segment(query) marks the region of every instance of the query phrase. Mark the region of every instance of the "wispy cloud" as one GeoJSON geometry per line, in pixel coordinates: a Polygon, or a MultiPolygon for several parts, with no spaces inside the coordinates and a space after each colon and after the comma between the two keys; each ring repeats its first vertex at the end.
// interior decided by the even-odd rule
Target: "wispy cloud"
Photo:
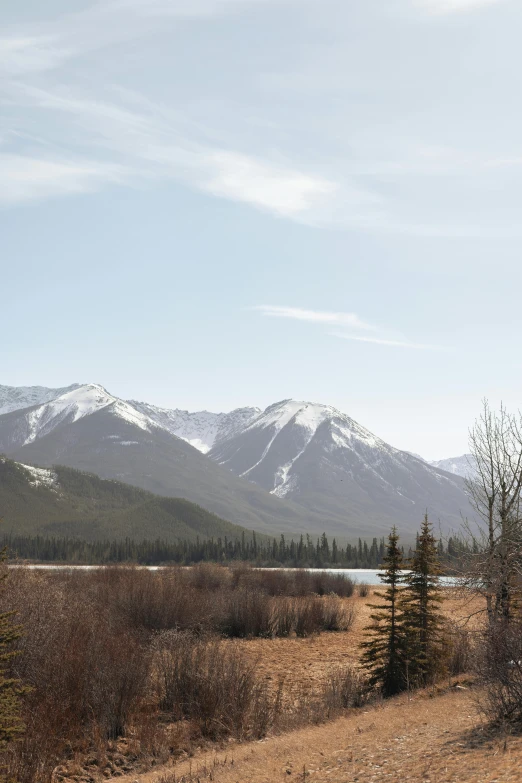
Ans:
{"type": "Polygon", "coordinates": [[[333,325],[356,331],[336,331],[327,333],[331,336],[345,340],[357,341],[395,348],[410,348],[428,350],[444,350],[443,346],[432,345],[413,342],[399,337],[391,336],[389,332],[365,321],[354,313],[311,310],[293,307],[266,305],[258,305],[248,309],[259,312],[264,316],[304,321],[320,325],[333,325]],[[375,333],[370,335],[364,333],[369,331],[375,333]]]}
{"type": "Polygon", "coordinates": [[[469,11],[473,11],[483,7],[498,4],[505,0],[413,0],[415,6],[419,7],[434,15],[439,15],[452,14],[469,11]]]}
{"type": "MultiPolygon", "coordinates": [[[[315,211],[322,208],[328,212],[328,204],[338,190],[337,184],[324,177],[310,174],[282,160],[273,161],[220,147],[206,141],[196,141],[201,131],[175,114],[136,95],[128,96],[135,106],[80,97],[69,91],[50,91],[13,81],[3,88],[7,105],[40,109],[45,117],[49,112],[71,118],[75,125],[76,138],[90,149],[92,160],[87,165],[82,158],[77,165],[80,169],[104,172],[108,175],[88,178],[89,189],[101,188],[106,181],[114,182],[113,172],[126,172],[118,181],[130,184],[142,179],[157,180],[173,179],[199,190],[234,201],[246,203],[279,216],[312,222],[315,211]],[[109,154],[110,162],[103,160],[109,154]]],[[[46,179],[42,175],[43,170],[62,172],[61,183],[75,166],[50,159],[43,164],[35,154],[21,157],[22,170],[17,174],[14,155],[5,169],[3,203],[20,202],[17,185],[21,177],[27,184],[27,196],[32,165],[35,182],[40,182],[31,198],[36,198],[83,191],[86,179],[82,177],[77,189],[63,189],[53,184],[52,176],[46,179]]],[[[55,146],[61,149],[67,139],[56,138],[55,146]]],[[[63,121],[56,124],[56,128],[63,128],[63,121]]]]}
{"type": "MultiPolygon", "coordinates": [[[[235,80],[229,96],[219,87],[209,95],[206,86],[177,101],[177,87],[165,89],[165,75],[154,58],[145,56],[152,44],[169,45],[161,34],[168,24],[173,33],[182,23],[184,32],[212,17],[240,15],[266,5],[277,12],[282,3],[299,8],[297,0],[93,0],[82,9],[45,21],[25,22],[4,28],[0,37],[0,69],[9,75],[0,88],[6,109],[0,122],[1,151],[12,156],[3,183],[2,204],[98,190],[113,184],[141,187],[170,180],[193,189],[315,227],[412,236],[471,237],[521,235],[522,227],[515,221],[496,226],[491,208],[485,220],[472,208],[478,199],[459,199],[459,209],[432,210],[426,177],[435,181],[437,206],[451,203],[455,181],[470,182],[472,177],[501,177],[511,164],[519,166],[518,149],[505,150],[506,159],[480,159],[472,153],[437,144],[436,136],[424,143],[414,135],[412,144],[403,144],[404,134],[373,138],[366,128],[357,135],[352,127],[336,123],[314,149],[319,121],[314,121],[326,87],[340,78],[339,89],[347,90],[346,74],[351,74],[347,107],[354,95],[364,95],[365,83],[358,87],[364,69],[346,67],[345,53],[322,70],[310,56],[308,69],[298,60],[300,78],[308,90],[313,76],[318,90],[306,117],[293,99],[270,103],[275,85],[261,85],[254,65],[245,65],[244,95],[237,99],[235,80]],[[126,70],[105,67],[136,48],[136,38],[143,38],[143,62],[156,69],[154,85],[148,94],[145,77],[140,83],[141,95],[120,85],[126,70]],[[273,132],[252,132],[248,108],[258,101],[254,112],[273,132]],[[86,87],[89,63],[95,63],[95,76],[86,87]],[[19,156],[22,168],[17,174],[13,156],[19,156]],[[42,143],[31,138],[37,127],[42,143]],[[78,170],[77,184],[68,174],[78,170]],[[294,108],[279,113],[278,105],[294,108]],[[37,183],[31,192],[30,177],[37,183]]],[[[396,0],[400,8],[421,8],[429,15],[468,10],[502,0],[396,0]]],[[[376,82],[365,85],[377,97],[382,73],[376,82]]],[[[318,0],[309,0],[311,11],[321,13],[318,0]]]]}
{"type": "Polygon", "coordinates": [[[245,155],[222,151],[212,153],[207,159],[210,171],[215,171],[203,185],[204,189],[216,195],[235,200],[248,202],[260,208],[265,208],[285,216],[297,216],[318,205],[320,201],[332,196],[338,189],[336,184],[323,178],[310,176],[302,173],[267,164],[245,155]]]}
{"type": "Polygon", "coordinates": [[[41,22],[33,26],[29,33],[17,26],[6,29],[0,40],[0,64],[5,73],[19,74],[52,70],[66,64],[69,60],[110,45],[140,37],[156,29],[159,20],[166,17],[197,20],[228,13],[241,13],[256,5],[275,3],[283,0],[189,0],[99,0],[79,11],[64,14],[50,22],[41,22]]]}
{"type": "Polygon", "coordinates": [[[321,324],[325,324],[349,327],[365,330],[375,330],[375,327],[361,320],[355,313],[339,312],[318,311],[292,307],[264,305],[260,305],[250,308],[262,313],[264,316],[273,317],[284,318],[321,324]]]}
{"type": "Polygon", "coordinates": [[[357,341],[376,344],[390,347],[409,348],[428,350],[448,350],[443,346],[425,344],[402,340],[389,339],[382,337],[369,337],[338,332],[331,332],[331,336],[346,340],[357,341]]]}
{"type": "Polygon", "coordinates": [[[79,159],[69,160],[52,160],[12,154],[0,154],[0,204],[9,205],[55,196],[92,192],[109,183],[116,184],[123,182],[128,175],[124,168],[113,164],[99,163],[79,159]]]}

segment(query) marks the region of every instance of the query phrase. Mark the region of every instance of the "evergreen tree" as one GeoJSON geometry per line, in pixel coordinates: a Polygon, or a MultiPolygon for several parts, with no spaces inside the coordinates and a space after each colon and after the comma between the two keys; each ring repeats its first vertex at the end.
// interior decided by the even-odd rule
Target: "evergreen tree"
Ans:
{"type": "Polygon", "coordinates": [[[401,605],[408,637],[408,657],[409,681],[418,686],[423,686],[432,680],[440,666],[440,662],[443,658],[441,647],[442,618],[439,606],[443,599],[440,588],[439,575],[441,571],[436,541],[426,512],[417,541],[417,545],[409,564],[410,573],[406,575],[406,589],[403,594],[401,605]]]}
{"type": "MultiPolygon", "coordinates": [[[[16,738],[23,730],[21,715],[20,695],[26,691],[21,685],[19,680],[8,676],[8,667],[11,659],[18,653],[11,648],[13,644],[21,635],[21,628],[13,623],[14,611],[0,613],[0,754],[4,754],[10,742],[16,738]]],[[[7,549],[0,550],[0,563],[7,561],[7,549]]],[[[0,780],[4,781],[3,766],[0,764],[0,780]]],[[[7,574],[3,574],[0,578],[1,582],[6,579],[7,574]]]]}
{"type": "Polygon", "coordinates": [[[378,687],[385,697],[392,696],[406,689],[407,683],[405,636],[402,614],[400,608],[400,587],[405,578],[402,572],[402,555],[398,545],[399,536],[394,526],[388,538],[386,553],[383,559],[384,574],[379,578],[388,588],[382,593],[376,593],[384,602],[373,606],[377,611],[370,616],[374,624],[366,629],[372,632],[369,640],[362,643],[363,652],[361,664],[371,672],[369,682],[372,687],[378,687]]]}

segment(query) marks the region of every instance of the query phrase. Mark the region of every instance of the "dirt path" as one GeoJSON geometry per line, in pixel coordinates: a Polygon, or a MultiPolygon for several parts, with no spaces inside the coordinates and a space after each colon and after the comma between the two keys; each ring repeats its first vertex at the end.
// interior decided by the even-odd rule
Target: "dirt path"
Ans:
{"type": "Polygon", "coordinates": [[[276,783],[283,781],[346,783],[372,783],[376,781],[390,783],[517,783],[522,780],[522,737],[491,737],[483,731],[473,698],[469,691],[453,690],[440,696],[417,695],[410,701],[404,696],[368,710],[354,712],[350,715],[317,727],[309,727],[263,741],[230,746],[225,750],[197,755],[192,759],[139,776],[119,777],[120,783],[176,783],[211,780],[215,783],[276,783]]]}

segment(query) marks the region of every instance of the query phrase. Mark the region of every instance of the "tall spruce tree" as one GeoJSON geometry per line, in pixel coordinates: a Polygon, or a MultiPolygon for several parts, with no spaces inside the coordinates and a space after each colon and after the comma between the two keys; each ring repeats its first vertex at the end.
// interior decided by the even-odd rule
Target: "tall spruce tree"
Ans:
{"type": "MultiPolygon", "coordinates": [[[[9,744],[23,731],[23,724],[21,718],[21,712],[20,697],[25,691],[18,679],[8,676],[8,669],[10,661],[17,653],[12,647],[14,642],[21,636],[21,627],[13,623],[14,611],[0,612],[0,759],[0,782],[5,780],[5,766],[2,762],[9,744]]],[[[0,563],[4,563],[7,558],[7,549],[5,548],[0,551],[0,563]]],[[[7,574],[5,573],[0,576],[0,583],[6,579],[7,574]]]]}
{"type": "Polygon", "coordinates": [[[381,604],[372,606],[376,611],[370,615],[374,625],[364,629],[372,633],[370,638],[361,645],[364,651],[361,659],[362,665],[370,671],[369,683],[373,687],[377,687],[386,698],[407,689],[407,664],[406,637],[402,615],[400,598],[402,591],[400,587],[404,580],[402,554],[398,545],[399,537],[394,526],[389,536],[385,555],[383,559],[383,575],[379,578],[388,588],[383,592],[375,593],[384,600],[381,604]]]}
{"type": "Polygon", "coordinates": [[[401,607],[407,640],[408,681],[418,687],[424,686],[432,680],[441,668],[442,655],[441,640],[443,622],[440,607],[443,598],[440,590],[439,575],[441,571],[436,539],[433,535],[432,528],[426,512],[416,544],[416,548],[408,565],[410,570],[405,578],[406,588],[401,597],[401,607]]]}

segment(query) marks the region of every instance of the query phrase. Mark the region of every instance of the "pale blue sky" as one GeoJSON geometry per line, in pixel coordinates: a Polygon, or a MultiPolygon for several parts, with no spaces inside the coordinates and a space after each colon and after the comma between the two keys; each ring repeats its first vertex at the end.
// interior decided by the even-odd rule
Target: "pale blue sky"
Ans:
{"type": "Polygon", "coordinates": [[[518,408],[521,398],[522,109],[520,99],[522,4],[511,0],[60,0],[1,2],[0,226],[4,337],[0,345],[1,383],[58,385],[98,381],[113,393],[171,407],[220,410],[296,397],[335,405],[396,446],[436,459],[466,451],[467,432],[483,396],[518,408]]]}

